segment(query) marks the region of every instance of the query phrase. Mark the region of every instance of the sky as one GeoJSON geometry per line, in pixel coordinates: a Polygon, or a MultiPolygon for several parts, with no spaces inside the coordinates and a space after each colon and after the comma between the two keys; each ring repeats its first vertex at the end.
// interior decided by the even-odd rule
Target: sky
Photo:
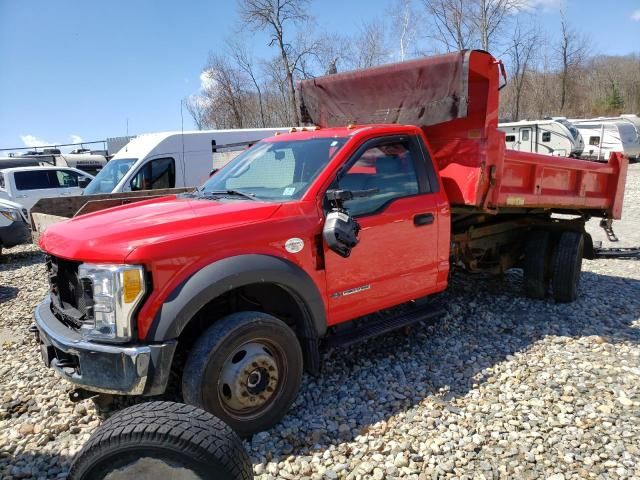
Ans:
{"type": "MultiPolygon", "coordinates": [[[[127,134],[133,134],[181,129],[181,99],[199,91],[201,73],[209,53],[222,50],[226,38],[242,37],[256,56],[276,55],[265,35],[239,28],[236,2],[232,0],[116,0],[98,1],[76,0],[0,0],[0,148],[7,148],[97,140],[127,134]]],[[[626,54],[640,51],[640,0],[528,0],[539,23],[553,36],[558,29],[561,7],[574,28],[589,35],[593,54],[626,54]]],[[[394,0],[316,0],[311,2],[311,13],[316,17],[316,31],[355,33],[364,22],[390,14],[394,0]]],[[[185,109],[184,114],[184,129],[193,129],[193,123],[185,109]]]]}

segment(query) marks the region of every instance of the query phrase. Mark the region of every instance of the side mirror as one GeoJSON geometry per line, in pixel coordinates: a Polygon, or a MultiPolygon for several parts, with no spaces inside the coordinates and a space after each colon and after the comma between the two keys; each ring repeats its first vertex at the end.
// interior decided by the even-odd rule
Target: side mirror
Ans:
{"type": "Polygon", "coordinates": [[[91,179],[87,177],[81,176],[83,177],[79,177],[78,182],[78,186],[83,189],[87,187],[91,181],[91,179]]]}
{"type": "Polygon", "coordinates": [[[344,202],[356,198],[368,197],[377,194],[378,188],[364,190],[327,190],[325,197],[332,208],[327,215],[323,230],[323,237],[330,249],[345,258],[349,257],[351,250],[359,243],[358,234],[361,228],[357,221],[352,217],[344,207],[344,202]]]}
{"type": "Polygon", "coordinates": [[[333,209],[327,215],[323,230],[323,237],[330,249],[344,258],[349,257],[352,249],[356,246],[359,241],[357,237],[360,230],[360,226],[356,220],[352,217],[343,209],[333,209]]]}

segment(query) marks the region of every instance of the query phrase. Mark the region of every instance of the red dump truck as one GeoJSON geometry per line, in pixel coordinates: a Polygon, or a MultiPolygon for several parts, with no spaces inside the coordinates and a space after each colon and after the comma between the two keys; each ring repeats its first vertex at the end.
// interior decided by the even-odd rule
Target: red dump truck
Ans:
{"type": "Polygon", "coordinates": [[[468,51],[303,81],[300,85],[303,114],[313,126],[264,139],[220,170],[198,190],[87,214],[50,226],[38,240],[47,257],[51,291],[34,313],[44,362],[76,386],[76,399],[95,392],[129,395],[157,395],[165,391],[170,381],[177,378],[185,401],[210,411],[245,435],[274,426],[296,398],[303,371],[319,374],[322,351],[437,317],[442,309],[431,297],[446,288],[451,270],[499,273],[513,267],[523,267],[525,295],[568,303],[577,297],[582,258],[594,256],[593,243],[583,227],[587,218],[619,219],[628,161],[615,153],[605,164],[505,150],[504,134],[497,129],[501,63],[485,52],[468,51]]]}

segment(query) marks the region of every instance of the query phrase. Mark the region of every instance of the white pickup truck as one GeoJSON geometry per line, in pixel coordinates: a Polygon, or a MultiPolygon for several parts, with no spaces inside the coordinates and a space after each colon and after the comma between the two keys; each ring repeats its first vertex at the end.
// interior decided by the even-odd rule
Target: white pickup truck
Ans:
{"type": "Polygon", "coordinates": [[[32,167],[19,167],[0,170],[0,199],[6,199],[18,203],[28,210],[41,198],[60,197],[81,194],[83,189],[94,177],[76,168],[66,167],[54,167],[34,166],[32,167]]]}

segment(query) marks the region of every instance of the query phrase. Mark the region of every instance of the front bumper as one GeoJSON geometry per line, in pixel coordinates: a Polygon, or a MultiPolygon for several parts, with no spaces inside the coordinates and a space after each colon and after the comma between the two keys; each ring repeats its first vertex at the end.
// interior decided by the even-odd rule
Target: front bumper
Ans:
{"type": "Polygon", "coordinates": [[[31,232],[27,223],[23,221],[15,221],[10,224],[11,225],[0,227],[0,246],[6,248],[10,248],[14,246],[31,242],[31,232]]]}
{"type": "Polygon", "coordinates": [[[123,345],[103,344],[85,340],[80,334],[62,324],[52,312],[50,299],[48,297],[37,306],[34,315],[44,363],[65,379],[86,390],[104,393],[128,395],[156,395],[164,392],[168,381],[171,364],[176,345],[175,341],[166,342],[161,344],[139,345],[123,345]]]}

